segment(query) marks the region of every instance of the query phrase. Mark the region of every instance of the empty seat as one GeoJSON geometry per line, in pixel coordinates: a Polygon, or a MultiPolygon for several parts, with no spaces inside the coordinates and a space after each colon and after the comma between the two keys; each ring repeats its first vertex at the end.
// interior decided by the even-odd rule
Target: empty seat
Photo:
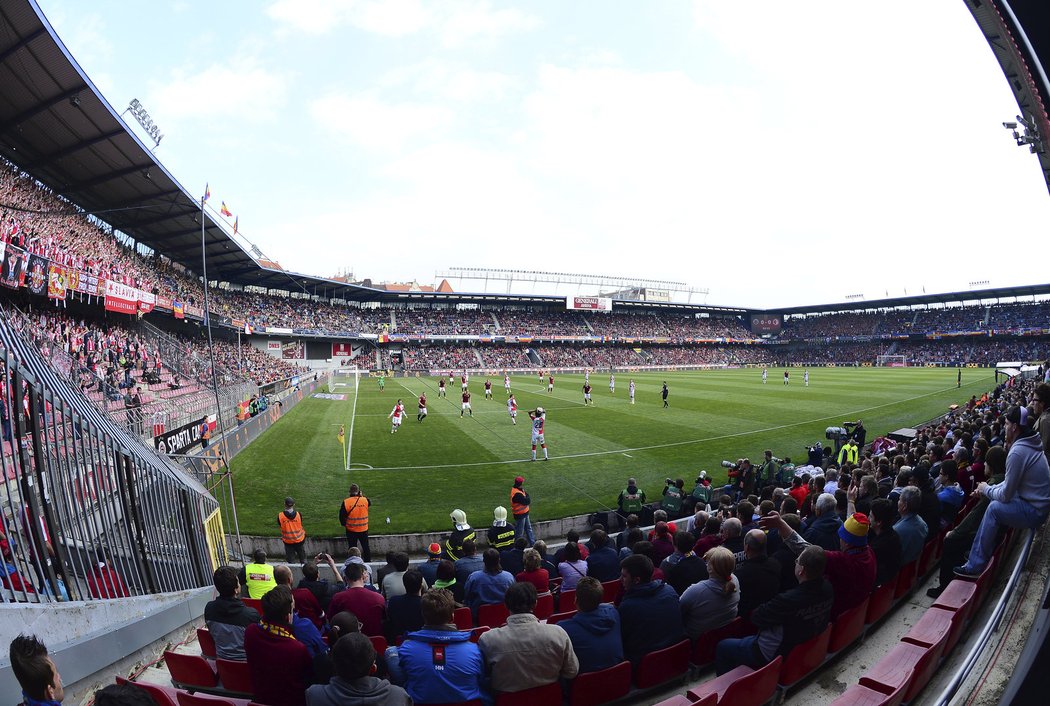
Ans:
{"type": "Polygon", "coordinates": [[[872,625],[882,619],[888,612],[892,605],[897,583],[897,578],[892,578],[882,585],[875,588],[869,598],[868,608],[864,623],[868,626],[872,625]]]}
{"type": "Polygon", "coordinates": [[[961,620],[968,621],[972,615],[977,603],[976,599],[977,583],[968,581],[953,580],[934,602],[933,607],[954,611],[962,613],[961,620]]]}
{"type": "Polygon", "coordinates": [[[915,584],[918,564],[918,559],[902,567],[898,573],[896,587],[893,596],[894,600],[901,598],[907,594],[915,584]]]}
{"type": "Polygon", "coordinates": [[[755,630],[753,626],[742,618],[737,617],[727,624],[719,628],[705,632],[698,637],[693,645],[690,657],[690,662],[698,667],[704,667],[714,662],[716,645],[723,639],[732,638],[739,638],[754,634],[755,630]]]}
{"type": "Polygon", "coordinates": [[[622,582],[618,578],[610,581],[602,582],[603,592],[602,602],[609,603],[613,603],[622,592],[623,586],[622,582]]]}
{"type": "Polygon", "coordinates": [[[938,608],[932,607],[926,610],[918,620],[901,639],[906,642],[926,647],[931,647],[935,645],[946,637],[951,628],[951,620],[956,612],[938,608]]]}
{"type": "Polygon", "coordinates": [[[509,611],[505,604],[490,604],[482,605],[478,608],[477,621],[477,626],[486,626],[491,628],[500,627],[505,624],[509,615],[509,611]]]}
{"type": "Polygon", "coordinates": [[[822,664],[826,655],[832,629],[830,624],[822,632],[806,641],[795,646],[786,657],[780,673],[779,684],[781,689],[787,690],[810,674],[822,664]]]}
{"type": "Polygon", "coordinates": [[[188,692],[179,690],[177,693],[178,706],[238,706],[249,702],[242,700],[237,700],[216,696],[200,694],[192,694],[188,692]]]}
{"type": "Polygon", "coordinates": [[[482,635],[490,629],[489,627],[485,626],[479,626],[471,630],[470,641],[474,643],[477,643],[482,635]]]}
{"type": "Polygon", "coordinates": [[[903,698],[905,685],[901,685],[897,690],[889,694],[884,693],[869,687],[858,684],[852,686],[840,696],[833,701],[829,706],[899,706],[903,698]]]}
{"type": "Polygon", "coordinates": [[[860,684],[885,693],[891,693],[897,690],[902,683],[906,685],[903,701],[910,703],[928,682],[943,652],[947,634],[944,640],[932,647],[925,647],[906,642],[900,642],[860,679],[860,684]]]}
{"type": "Polygon", "coordinates": [[[562,691],[560,683],[554,681],[553,683],[516,692],[500,693],[496,696],[495,706],[562,706],[562,691]]]}
{"type": "Polygon", "coordinates": [[[716,706],[717,702],[717,694],[711,694],[711,695],[699,701],[695,701],[687,696],[677,695],[669,698],[654,705],[655,706],[716,706]]]}
{"type": "Polygon", "coordinates": [[[554,613],[554,597],[549,592],[538,596],[536,605],[534,611],[535,616],[540,620],[544,620],[554,613]]]}
{"type": "Polygon", "coordinates": [[[557,613],[551,615],[546,619],[548,624],[556,624],[562,620],[566,620],[573,617],[577,612],[576,610],[572,610],[572,611],[557,613]]]}
{"type": "Polygon", "coordinates": [[[778,656],[766,665],[756,670],[746,666],[740,666],[687,692],[687,697],[692,701],[716,697],[718,703],[730,706],[759,706],[769,701],[776,692],[784,658],[778,656]]]}
{"type": "Polygon", "coordinates": [[[632,671],[630,662],[625,661],[604,670],[579,674],[572,682],[570,692],[570,706],[597,706],[617,699],[627,695],[630,691],[632,671]]]}
{"type": "Polygon", "coordinates": [[[201,652],[204,657],[213,659],[217,658],[217,653],[215,643],[210,633],[210,631],[204,628],[197,628],[196,633],[201,652]]]}
{"type": "Polygon", "coordinates": [[[865,599],[861,604],[840,614],[833,624],[827,650],[828,654],[836,654],[859,638],[863,633],[870,597],[865,599]]]}
{"type": "Polygon", "coordinates": [[[682,677],[688,672],[691,647],[689,640],[682,640],[672,646],[646,654],[639,663],[635,678],[635,685],[641,689],[652,687],[678,677],[682,677]]]}
{"type": "Polygon", "coordinates": [[[178,700],[177,696],[180,690],[173,687],[169,687],[142,682],[133,682],[118,676],[115,680],[117,684],[131,684],[136,687],[141,688],[149,694],[156,706],[178,706],[178,700]]]}
{"type": "Polygon", "coordinates": [[[469,630],[474,627],[473,618],[471,611],[469,607],[460,607],[455,610],[453,616],[453,620],[456,626],[461,630],[469,630]]]}
{"type": "Polygon", "coordinates": [[[218,685],[218,676],[210,663],[204,658],[198,655],[189,655],[166,651],[164,655],[164,660],[172,680],[173,685],[178,688],[192,690],[199,688],[212,689],[218,685]]]}
{"type": "Polygon", "coordinates": [[[216,659],[219,679],[223,689],[233,692],[249,695],[253,694],[250,672],[246,662],[221,659],[216,659]]]}
{"type": "Polygon", "coordinates": [[[576,610],[576,591],[574,590],[560,592],[558,599],[558,604],[557,608],[558,612],[567,612],[576,610]]]}

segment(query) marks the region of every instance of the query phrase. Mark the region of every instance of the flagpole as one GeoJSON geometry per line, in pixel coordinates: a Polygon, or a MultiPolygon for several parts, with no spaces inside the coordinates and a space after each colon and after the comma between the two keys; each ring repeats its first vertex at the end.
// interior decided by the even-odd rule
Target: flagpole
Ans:
{"type": "Polygon", "coordinates": [[[205,203],[208,197],[208,187],[206,193],[201,199],[201,233],[202,267],[204,294],[204,320],[207,334],[213,393],[216,401],[216,431],[221,434],[222,456],[222,462],[226,469],[226,476],[229,482],[234,528],[237,540],[237,548],[243,560],[244,553],[237,512],[234,490],[233,477],[229,464],[228,444],[222,419],[222,407],[218,390],[211,325],[209,290],[206,259],[206,228],[205,203]]]}

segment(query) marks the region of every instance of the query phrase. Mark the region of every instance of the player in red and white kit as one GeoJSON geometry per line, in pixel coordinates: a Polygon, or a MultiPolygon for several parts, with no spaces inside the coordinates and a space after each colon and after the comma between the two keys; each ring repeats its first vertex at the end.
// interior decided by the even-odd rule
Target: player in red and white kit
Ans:
{"type": "Polygon", "coordinates": [[[465,371],[461,376],[461,390],[468,390],[468,376],[465,371]]]}
{"type": "Polygon", "coordinates": [[[446,392],[446,387],[445,383],[444,378],[439,378],[438,397],[447,397],[446,392]]]}
{"type": "Polygon", "coordinates": [[[538,444],[543,450],[544,461],[549,460],[547,446],[545,442],[544,428],[545,424],[545,410],[541,407],[537,407],[536,409],[529,412],[529,416],[532,421],[532,439],[531,460],[536,461],[536,450],[538,444]]]}
{"type": "Polygon", "coordinates": [[[418,405],[417,422],[421,422],[427,415],[427,401],[426,394],[422,393],[419,398],[418,405]]]}
{"type": "Polygon", "coordinates": [[[591,396],[592,386],[588,383],[586,381],[583,387],[584,399],[584,405],[593,404],[591,396]]]}
{"type": "Polygon", "coordinates": [[[512,424],[516,425],[517,407],[517,403],[512,393],[507,401],[508,413],[512,420],[512,424]]]}
{"type": "Polygon", "coordinates": [[[486,379],[484,386],[484,393],[486,399],[492,399],[492,384],[490,380],[486,379]]]}
{"type": "Polygon", "coordinates": [[[548,384],[547,389],[548,393],[553,393],[554,387],[554,376],[549,374],[548,380],[548,384]]]}
{"type": "Polygon", "coordinates": [[[504,384],[505,390],[508,396],[512,394],[511,391],[511,384],[509,374],[505,372],[504,379],[504,384]]]}
{"type": "Polygon", "coordinates": [[[471,417],[473,416],[470,400],[471,394],[468,390],[464,389],[462,393],[462,398],[461,417],[463,417],[465,412],[469,412],[471,417]]]}
{"type": "Polygon", "coordinates": [[[403,420],[404,414],[404,407],[401,399],[398,399],[396,404],[392,411],[387,417],[392,420],[391,434],[395,433],[399,428],[403,420]]]}

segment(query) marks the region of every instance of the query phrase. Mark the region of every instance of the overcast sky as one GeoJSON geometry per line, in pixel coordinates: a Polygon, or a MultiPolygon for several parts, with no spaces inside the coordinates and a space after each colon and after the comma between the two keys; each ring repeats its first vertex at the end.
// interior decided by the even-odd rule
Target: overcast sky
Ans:
{"type": "MultiPolygon", "coordinates": [[[[1045,260],[1022,252],[1045,241],[1050,202],[1034,156],[1015,146],[1001,123],[1017,113],[1003,74],[961,0],[922,0],[900,14],[876,3],[695,0],[489,2],[485,0],[229,0],[213,1],[38,0],[44,12],[83,69],[118,111],[138,97],[166,134],[156,156],[196,196],[210,182],[214,205],[225,199],[248,239],[287,269],[326,277],[350,269],[357,278],[433,283],[436,271],[453,266],[532,269],[681,281],[710,291],[706,303],[765,307],[838,301],[857,293],[869,298],[967,289],[973,280],[1001,286],[1046,282],[1045,260]]],[[[479,290],[477,282],[452,282],[457,290],[479,290]]]]}

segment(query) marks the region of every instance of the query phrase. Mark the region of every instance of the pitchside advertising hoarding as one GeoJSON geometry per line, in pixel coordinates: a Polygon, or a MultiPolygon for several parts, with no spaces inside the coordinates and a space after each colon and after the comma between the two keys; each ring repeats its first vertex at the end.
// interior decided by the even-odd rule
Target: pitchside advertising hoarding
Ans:
{"type": "Polygon", "coordinates": [[[605,297],[587,297],[569,296],[566,298],[567,310],[574,310],[601,311],[612,312],[612,299],[605,297]]]}
{"type": "Polygon", "coordinates": [[[781,332],[783,320],[781,315],[751,315],[751,332],[757,334],[777,334],[781,332]]]}

